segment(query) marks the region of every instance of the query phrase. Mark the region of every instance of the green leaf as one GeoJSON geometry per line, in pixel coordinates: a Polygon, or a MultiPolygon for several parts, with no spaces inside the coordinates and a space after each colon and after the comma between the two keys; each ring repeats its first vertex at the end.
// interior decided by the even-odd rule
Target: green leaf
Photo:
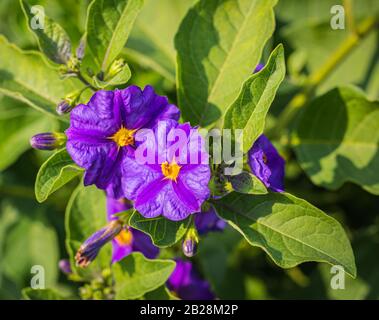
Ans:
{"type": "Polygon", "coordinates": [[[54,154],[44,162],[40,168],[36,178],[35,187],[35,193],[37,201],[41,203],[45,201],[48,197],[48,196],[79,175],[84,171],[74,163],[65,148],[54,154]]]}
{"type": "Polygon", "coordinates": [[[379,172],[379,102],[368,101],[361,91],[352,87],[341,87],[332,90],[312,102],[304,111],[293,134],[292,141],[299,163],[311,179],[314,184],[335,190],[345,182],[349,181],[359,184],[366,190],[379,196],[379,176],[375,173],[379,172]]]}
{"type": "Polygon", "coordinates": [[[162,286],[155,290],[148,292],[144,295],[144,299],[147,300],[179,300],[179,298],[175,296],[169,291],[167,287],[163,285],[164,286],[162,286]]]}
{"type": "Polygon", "coordinates": [[[96,68],[95,73],[102,71],[106,72],[112,63],[118,56],[124,47],[135,20],[143,4],[143,0],[116,0],[112,1],[102,0],[95,0],[89,5],[86,25],[87,41],[87,53],[91,55],[92,62],[96,68]]]}
{"type": "Polygon", "coordinates": [[[1,208],[1,211],[4,215],[11,211],[16,217],[16,221],[6,232],[3,245],[3,251],[1,257],[1,269],[6,277],[10,279],[16,285],[22,288],[28,285],[32,276],[31,271],[32,266],[37,265],[43,266],[44,270],[45,284],[46,287],[52,287],[56,285],[58,277],[59,245],[57,236],[55,231],[45,217],[46,213],[39,208],[33,206],[33,204],[24,199],[18,203],[8,203],[1,208]]]}
{"type": "Polygon", "coordinates": [[[199,246],[198,259],[205,278],[210,283],[212,290],[219,299],[244,299],[244,285],[243,281],[244,275],[241,271],[235,264],[235,259],[232,258],[238,255],[238,244],[241,243],[241,238],[239,233],[232,228],[225,228],[224,232],[215,232],[207,234],[206,237],[202,238],[199,246]]]}
{"type": "Polygon", "coordinates": [[[4,37],[0,36],[0,92],[23,102],[39,111],[58,117],[55,111],[57,105],[63,97],[83,86],[78,80],[71,79],[61,80],[57,70],[49,68],[40,52],[26,51],[22,51],[14,45],[9,43],[4,37]]]}
{"type": "Polygon", "coordinates": [[[250,244],[261,248],[272,258],[275,263],[284,268],[291,268],[301,263],[310,261],[325,262],[334,265],[340,265],[344,267],[347,273],[355,277],[356,271],[353,252],[348,239],[343,229],[338,222],[304,200],[295,197],[289,194],[275,193],[264,195],[243,195],[231,193],[214,204],[220,217],[227,220],[229,224],[240,232],[250,244]]]}
{"type": "Polygon", "coordinates": [[[251,147],[255,141],[263,132],[265,125],[265,119],[272,102],[279,87],[285,76],[285,66],[283,45],[279,45],[272,53],[264,69],[260,72],[253,75],[244,83],[238,97],[229,108],[226,113],[224,121],[224,129],[238,130],[237,129],[243,130],[243,151],[247,152],[251,147]]]}
{"type": "Polygon", "coordinates": [[[65,298],[56,291],[51,289],[40,289],[24,288],[22,291],[22,295],[24,299],[29,300],[64,300],[65,298]]]}
{"type": "Polygon", "coordinates": [[[105,192],[93,186],[85,187],[80,185],[73,193],[67,205],[65,218],[66,240],[66,247],[70,258],[71,266],[74,272],[87,279],[91,279],[100,273],[104,269],[110,267],[111,259],[111,248],[108,243],[102,248],[97,257],[88,267],[84,269],[75,266],[75,262],[74,257],[81,244],[90,236],[95,232],[103,227],[107,224],[106,215],[106,203],[105,192]]]}
{"type": "Polygon", "coordinates": [[[97,88],[101,88],[103,89],[109,86],[115,86],[124,84],[129,80],[131,76],[131,72],[129,67],[126,63],[120,72],[110,79],[109,80],[107,79],[103,81],[99,80],[95,75],[93,78],[94,82],[97,88]]]}
{"type": "Polygon", "coordinates": [[[50,18],[44,14],[44,24],[42,29],[38,28],[33,29],[30,27],[31,21],[35,16],[31,11],[31,8],[27,1],[23,0],[20,0],[20,4],[27,19],[27,24],[30,31],[34,33],[38,41],[38,44],[42,52],[51,60],[56,63],[61,64],[65,64],[69,60],[71,53],[71,42],[66,32],[59,24],[55,22],[50,18]]]}
{"type": "Polygon", "coordinates": [[[47,117],[42,116],[37,112],[31,109],[27,106],[15,100],[5,96],[0,96],[0,166],[0,171],[5,169],[18,159],[20,155],[30,148],[29,140],[35,133],[48,131],[51,127],[51,120],[47,117]]]}
{"type": "Polygon", "coordinates": [[[174,37],[176,32],[183,17],[189,8],[194,2],[194,0],[183,0],[179,1],[165,0],[155,1],[157,0],[145,0],[145,3],[136,21],[128,41],[127,47],[124,51],[129,60],[131,59],[143,66],[151,68],[175,84],[175,74],[176,54],[174,46],[174,37]],[[159,13],[159,19],[155,18],[158,11],[159,13]]]}
{"type": "Polygon", "coordinates": [[[229,182],[231,183],[233,190],[239,193],[250,194],[267,194],[267,190],[264,184],[254,175],[246,171],[243,172],[237,175],[231,176],[229,178],[229,182]]]}
{"type": "Polygon", "coordinates": [[[177,62],[178,98],[184,120],[203,126],[208,126],[222,118],[225,111],[236,98],[243,82],[254,70],[261,57],[262,51],[267,41],[272,35],[274,28],[274,17],[273,8],[277,0],[229,0],[213,1],[201,0],[188,12],[181,25],[175,39],[175,45],[178,52],[177,62]]]}
{"type": "Polygon", "coordinates": [[[175,267],[175,262],[170,260],[164,260],[158,259],[152,260],[145,258],[140,252],[134,252],[119,262],[114,264],[112,268],[115,281],[115,298],[118,300],[135,299],[141,297],[146,293],[154,290],[162,286],[167,280],[175,267]]]}
{"type": "Polygon", "coordinates": [[[150,219],[144,218],[140,213],[136,212],[132,215],[129,221],[129,225],[134,228],[139,230],[149,235],[156,246],[161,247],[166,247],[171,246],[178,242],[185,234],[187,230],[190,220],[189,218],[179,221],[172,221],[163,217],[152,218],[150,219]]]}

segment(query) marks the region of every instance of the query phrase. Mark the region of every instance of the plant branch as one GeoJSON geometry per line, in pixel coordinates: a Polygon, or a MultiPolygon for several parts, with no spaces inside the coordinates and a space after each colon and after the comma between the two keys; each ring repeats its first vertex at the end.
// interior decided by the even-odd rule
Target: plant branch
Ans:
{"type": "Polygon", "coordinates": [[[373,17],[369,17],[363,21],[360,25],[358,25],[354,33],[351,33],[345,40],[334,52],[324,64],[316,71],[310,75],[302,92],[298,93],[289,103],[279,117],[275,130],[272,134],[275,138],[280,138],[280,136],[292,121],[300,108],[307,104],[307,103],[312,96],[315,90],[344,60],[357,46],[361,41],[365,37],[373,30],[377,27],[378,21],[373,17]]]}

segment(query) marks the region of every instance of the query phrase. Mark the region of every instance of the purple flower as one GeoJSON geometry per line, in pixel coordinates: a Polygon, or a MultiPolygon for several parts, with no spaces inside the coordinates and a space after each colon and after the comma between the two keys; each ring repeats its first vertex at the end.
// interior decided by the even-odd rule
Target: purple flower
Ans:
{"type": "Polygon", "coordinates": [[[285,161],[279,154],[268,138],[262,134],[256,141],[251,148],[248,153],[248,163],[251,169],[252,173],[260,179],[264,183],[266,187],[273,191],[278,192],[284,192],[284,179],[285,161]]]}
{"type": "Polygon", "coordinates": [[[175,269],[168,280],[167,283],[168,288],[176,294],[180,298],[184,300],[213,300],[215,297],[213,293],[211,292],[209,283],[201,278],[199,274],[195,269],[192,263],[188,261],[185,261],[180,259],[176,259],[176,265],[175,269]]]}
{"type": "Polygon", "coordinates": [[[47,132],[45,133],[40,133],[33,136],[30,140],[30,144],[34,149],[43,150],[53,150],[63,146],[66,141],[66,136],[64,133],[52,132],[47,132]]]}
{"type": "Polygon", "coordinates": [[[132,155],[136,146],[134,139],[135,132],[142,128],[152,128],[159,120],[168,119],[178,120],[180,113],[177,107],[168,103],[167,98],[156,94],[151,86],[146,86],[143,91],[136,86],[130,86],[126,89],[110,91],[100,90],[94,94],[87,105],[80,104],[71,111],[70,118],[70,126],[66,132],[68,138],[67,145],[67,151],[75,162],[80,166],[86,169],[84,180],[85,185],[95,184],[98,188],[107,189],[111,196],[115,198],[121,198],[124,194],[121,185],[121,172],[120,165],[124,158],[132,155]]]}
{"type": "Polygon", "coordinates": [[[161,215],[171,220],[176,221],[184,219],[193,213],[200,211],[201,205],[210,195],[208,184],[211,176],[208,160],[209,155],[205,151],[203,140],[196,130],[192,130],[190,123],[180,124],[173,121],[162,121],[155,131],[155,147],[153,153],[153,164],[145,163],[126,157],[123,163],[122,182],[126,197],[134,201],[135,208],[146,218],[153,218],[161,215]],[[171,151],[177,140],[173,143],[166,137],[173,136],[180,132],[183,134],[179,153],[171,151]],[[161,130],[163,126],[166,130],[161,130]]]}
{"type": "MultiPolygon", "coordinates": [[[[159,247],[154,246],[149,236],[138,230],[128,227],[130,228],[123,228],[119,234],[112,240],[112,246],[113,250],[112,255],[112,263],[122,260],[126,256],[132,252],[138,251],[144,254],[147,258],[154,259],[159,253],[159,247]]],[[[118,219],[113,214],[120,212],[125,211],[131,208],[131,206],[124,197],[118,200],[112,198],[108,196],[107,199],[107,216],[109,221],[118,219]]]]}
{"type": "Polygon", "coordinates": [[[107,243],[117,236],[121,232],[122,228],[122,222],[117,220],[112,221],[106,226],[97,231],[88,238],[80,247],[75,256],[75,258],[77,265],[84,268],[88,266],[97,256],[101,248],[107,243]]]}
{"type": "Polygon", "coordinates": [[[207,211],[198,213],[194,216],[195,225],[198,232],[201,235],[205,234],[211,231],[222,231],[226,226],[226,222],[218,217],[213,207],[209,207],[211,208],[207,211]]]}

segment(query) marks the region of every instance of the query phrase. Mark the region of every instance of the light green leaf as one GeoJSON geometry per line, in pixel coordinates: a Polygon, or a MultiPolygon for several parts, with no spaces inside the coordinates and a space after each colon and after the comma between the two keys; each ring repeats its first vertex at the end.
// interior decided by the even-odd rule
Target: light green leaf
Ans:
{"type": "Polygon", "coordinates": [[[101,88],[103,89],[109,86],[115,86],[124,84],[129,80],[131,76],[131,72],[129,67],[126,63],[120,72],[110,79],[106,79],[103,81],[99,80],[95,75],[93,78],[94,82],[97,88],[101,88]]]}
{"type": "Polygon", "coordinates": [[[135,299],[141,297],[146,293],[154,290],[162,286],[167,280],[175,267],[175,262],[170,260],[164,260],[158,259],[152,260],[145,258],[140,252],[134,252],[119,262],[114,264],[112,268],[115,281],[115,298],[118,300],[135,299]]]}
{"type": "Polygon", "coordinates": [[[66,150],[67,149],[62,149],[54,154],[44,162],[40,168],[36,178],[35,187],[35,193],[37,201],[41,203],[45,201],[48,197],[48,196],[79,175],[84,171],[74,163],[69,155],[66,150]]]}
{"type": "Polygon", "coordinates": [[[65,300],[65,298],[56,291],[52,289],[40,289],[24,288],[22,291],[22,295],[24,299],[29,300],[65,300]]]}
{"type": "Polygon", "coordinates": [[[179,221],[172,221],[163,217],[152,218],[150,219],[145,218],[136,211],[132,216],[129,221],[129,225],[134,228],[139,230],[149,235],[156,246],[161,247],[166,247],[171,246],[179,241],[185,234],[187,230],[190,220],[189,218],[179,221]]]}
{"type": "Polygon", "coordinates": [[[73,192],[66,209],[65,221],[66,237],[66,247],[70,258],[71,266],[74,272],[87,279],[91,279],[100,273],[104,269],[110,267],[111,259],[111,248],[108,243],[101,249],[98,256],[88,267],[84,269],[75,266],[75,262],[74,257],[81,244],[95,232],[103,227],[107,224],[106,215],[106,203],[105,192],[93,186],[85,187],[81,185],[73,192]]]}
{"type": "Polygon", "coordinates": [[[159,73],[174,84],[175,82],[175,73],[176,53],[174,47],[174,36],[178,29],[180,23],[183,17],[189,8],[194,2],[194,0],[182,0],[178,1],[166,0],[145,0],[145,3],[137,19],[130,36],[127,47],[124,51],[127,57],[135,61],[141,65],[152,69],[159,73]],[[157,12],[159,12],[159,19],[156,18],[157,12]]]}
{"type": "Polygon", "coordinates": [[[267,41],[272,35],[274,28],[274,17],[273,8],[277,0],[229,0],[213,1],[201,0],[188,12],[181,25],[175,39],[175,45],[178,52],[177,62],[178,98],[184,120],[203,126],[208,126],[220,119],[220,125],[225,111],[236,98],[243,82],[254,70],[261,57],[262,51],[267,41]]]}
{"type": "Polygon", "coordinates": [[[233,190],[239,193],[250,194],[267,194],[267,190],[264,184],[254,175],[246,171],[243,172],[237,175],[231,176],[229,178],[229,182],[231,183],[233,190]]]}
{"type": "Polygon", "coordinates": [[[22,51],[14,45],[10,44],[4,37],[0,36],[0,93],[7,95],[27,104],[37,110],[57,117],[55,110],[57,105],[61,99],[71,92],[83,86],[78,80],[71,79],[61,80],[57,70],[49,68],[41,54],[37,52],[29,51],[22,51]]]}
{"type": "Polygon", "coordinates": [[[251,147],[255,141],[263,132],[265,125],[265,118],[278,89],[285,76],[285,63],[283,46],[279,45],[272,53],[264,69],[250,77],[243,85],[238,97],[229,108],[226,113],[224,121],[224,128],[234,130],[238,129],[243,130],[243,151],[247,152],[251,147]]]}
{"type": "Polygon", "coordinates": [[[51,127],[51,119],[48,118],[31,109],[18,101],[5,96],[0,96],[0,166],[0,171],[5,169],[15,161],[17,160],[20,155],[30,148],[29,139],[36,133],[49,131],[51,127]]]}
{"type": "Polygon", "coordinates": [[[342,87],[332,90],[315,100],[307,107],[299,120],[297,127],[292,138],[292,142],[299,162],[314,184],[335,190],[348,181],[355,182],[371,193],[379,195],[379,137],[379,102],[368,101],[361,91],[352,87],[342,87]]]}
{"type": "Polygon", "coordinates": [[[356,270],[353,252],[348,239],[343,229],[338,222],[304,200],[295,197],[289,194],[275,193],[264,195],[242,195],[233,192],[214,204],[218,215],[240,232],[251,245],[261,247],[281,268],[291,268],[301,263],[310,261],[325,262],[330,264],[343,266],[348,274],[356,277],[356,270]]]}
{"type": "Polygon", "coordinates": [[[27,24],[30,31],[34,33],[38,41],[39,46],[42,52],[51,60],[56,63],[61,64],[65,64],[69,60],[71,53],[71,42],[65,30],[61,26],[46,15],[44,15],[43,28],[35,28],[33,29],[30,27],[31,21],[36,16],[31,12],[31,8],[27,1],[23,0],[20,0],[20,4],[27,19],[27,24]]]}
{"type": "Polygon", "coordinates": [[[112,1],[102,0],[94,0],[89,6],[86,26],[87,40],[87,45],[86,56],[90,55],[96,69],[95,74],[101,71],[106,72],[112,63],[118,56],[122,50],[127,40],[135,20],[143,4],[143,0],[116,0],[112,1]]]}

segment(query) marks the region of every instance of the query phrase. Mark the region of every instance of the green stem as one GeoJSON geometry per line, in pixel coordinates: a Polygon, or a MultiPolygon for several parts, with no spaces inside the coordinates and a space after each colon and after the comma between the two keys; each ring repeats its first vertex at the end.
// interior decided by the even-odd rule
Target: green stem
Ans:
{"type": "Polygon", "coordinates": [[[89,83],[82,75],[80,72],[80,71],[76,73],[78,79],[82,82],[88,87],[92,90],[95,91],[97,91],[97,88],[96,88],[89,83]]]}
{"type": "Polygon", "coordinates": [[[294,97],[289,103],[279,117],[276,125],[275,130],[272,134],[275,138],[280,138],[284,131],[293,120],[300,108],[307,104],[307,103],[312,96],[315,90],[335,69],[356,47],[364,37],[368,35],[377,25],[378,21],[373,17],[370,17],[365,20],[357,27],[355,32],[350,34],[345,40],[334,52],[324,64],[315,72],[310,75],[303,91],[296,95],[294,97]]]}
{"type": "Polygon", "coordinates": [[[343,0],[343,6],[345,10],[346,18],[348,26],[350,32],[354,33],[356,32],[355,25],[355,21],[353,11],[353,6],[352,4],[353,0],[343,0]]]}

